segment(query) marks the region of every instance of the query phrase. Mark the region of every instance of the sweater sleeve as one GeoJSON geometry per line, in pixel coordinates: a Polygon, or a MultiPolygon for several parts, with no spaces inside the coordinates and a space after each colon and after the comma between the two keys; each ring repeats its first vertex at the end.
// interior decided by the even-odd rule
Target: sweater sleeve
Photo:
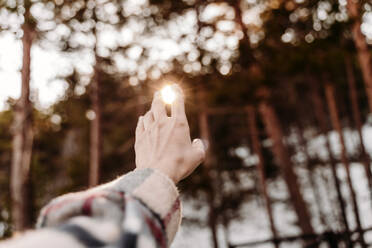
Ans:
{"type": "MultiPolygon", "coordinates": [[[[43,229],[31,232],[14,240],[21,244],[25,237],[32,238],[40,244],[47,244],[48,238],[54,235],[54,240],[61,244],[65,241],[69,247],[125,247],[136,248],[169,247],[180,225],[181,219],[181,206],[177,189],[173,182],[162,173],[152,169],[137,169],[111,182],[83,192],[69,194],[56,198],[43,208],[38,219],[37,227],[43,229]],[[71,246],[71,241],[76,245],[71,246]]],[[[7,247],[13,248],[11,240],[7,247]]],[[[24,246],[13,246],[16,247],[27,247],[26,242],[24,246]]]]}

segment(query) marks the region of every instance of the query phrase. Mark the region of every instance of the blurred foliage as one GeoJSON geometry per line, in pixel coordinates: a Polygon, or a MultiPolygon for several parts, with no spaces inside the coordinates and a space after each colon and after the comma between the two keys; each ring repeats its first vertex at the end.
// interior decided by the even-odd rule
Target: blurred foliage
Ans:
{"type": "MultiPolygon", "coordinates": [[[[70,31],[69,35],[60,37],[55,43],[64,53],[88,48],[96,52],[97,42],[94,49],[87,44],[74,44],[73,34],[95,35],[96,22],[114,26],[115,31],[130,23],[131,18],[146,23],[141,35],[128,44],[118,46],[96,57],[100,72],[102,115],[103,153],[101,182],[106,182],[134,168],[134,132],[138,116],[143,114],[150,105],[152,94],[165,82],[178,80],[185,90],[187,111],[192,137],[197,137],[200,133],[198,120],[201,108],[196,95],[203,86],[207,93],[204,101],[209,110],[228,108],[223,114],[209,115],[212,150],[215,163],[211,169],[201,165],[192,176],[179,185],[186,199],[197,199],[196,210],[207,204],[218,212],[218,222],[229,222],[241,217],[240,209],[245,202],[255,199],[262,192],[256,185],[246,188],[243,181],[257,181],[257,166],[247,162],[247,157],[238,156],[237,149],[245,149],[252,153],[252,146],[248,131],[245,106],[250,105],[257,107],[262,100],[268,100],[276,109],[286,136],[290,136],[292,127],[315,130],[305,142],[321,133],[315,119],[312,100],[314,89],[324,100],[323,83],[330,82],[336,86],[340,115],[344,125],[353,128],[345,71],[345,57],[352,60],[355,71],[363,120],[367,119],[368,108],[360,71],[355,56],[355,49],[351,40],[350,22],[347,18],[337,21],[335,16],[346,7],[337,1],[199,1],[150,0],[148,8],[157,9],[146,15],[142,13],[123,15],[125,4],[115,0],[117,22],[111,23],[109,19],[97,17],[87,1],[79,1],[81,5],[71,1],[57,1],[63,3],[55,5],[55,17],[59,25],[66,25],[70,31]],[[197,49],[197,58],[190,61],[190,53],[180,54],[169,61],[154,61],[146,65],[146,60],[150,61],[152,46],[143,47],[137,60],[137,71],[124,72],[116,67],[115,55],[122,55],[128,64],[132,62],[127,53],[132,46],[142,46],[141,39],[153,35],[168,37],[171,30],[163,29],[178,17],[185,15],[191,10],[196,15],[212,5],[230,7],[235,11],[230,21],[234,22],[234,31],[224,32],[218,30],[219,19],[225,20],[222,14],[212,22],[197,20],[195,33],[181,35],[177,43],[189,39],[191,47],[197,49]],[[219,52],[209,50],[204,46],[209,39],[201,40],[202,28],[210,27],[213,34],[239,36],[238,45],[224,61],[219,52]],[[261,5],[265,7],[259,15],[262,25],[243,24],[237,18],[244,12],[261,5]],[[171,64],[170,69],[161,70],[161,78],[154,79],[150,77],[151,70],[162,64],[171,64]],[[319,19],[316,14],[321,4],[325,4],[328,17],[332,16],[333,20],[319,19]],[[76,8],[76,13],[69,18],[63,18],[63,8],[76,8]],[[187,65],[198,62],[199,70],[189,72],[187,65]],[[84,23],[95,22],[88,30],[84,29],[84,23]],[[221,68],[225,65],[231,65],[226,73],[221,68]],[[139,74],[144,71],[146,76],[141,78],[139,74]],[[145,69],[139,66],[145,64],[145,69]]],[[[63,99],[47,110],[34,110],[35,139],[31,170],[32,209],[34,221],[40,208],[52,198],[63,193],[85,189],[88,183],[89,157],[89,114],[90,108],[89,87],[83,83],[85,75],[77,69],[63,78],[69,86],[63,99]]],[[[10,236],[9,197],[9,175],[11,156],[11,131],[12,112],[11,108],[0,113],[0,223],[6,223],[5,233],[1,237],[10,236]]],[[[272,145],[265,131],[262,121],[258,119],[259,134],[265,159],[265,171],[269,182],[280,176],[280,170],[271,151],[272,145]]],[[[328,165],[319,158],[309,158],[310,168],[328,165]]],[[[208,225],[205,221],[189,221],[193,224],[208,225]]],[[[292,155],[296,149],[288,145],[292,155]]],[[[222,52],[230,49],[223,47],[222,52]]]]}

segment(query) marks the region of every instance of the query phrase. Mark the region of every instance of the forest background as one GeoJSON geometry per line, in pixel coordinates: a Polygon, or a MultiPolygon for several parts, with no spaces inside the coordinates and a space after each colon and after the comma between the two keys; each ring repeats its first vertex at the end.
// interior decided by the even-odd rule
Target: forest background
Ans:
{"type": "Polygon", "coordinates": [[[184,220],[173,247],[228,247],[367,247],[372,245],[372,174],[371,170],[372,138],[372,67],[371,62],[372,26],[372,3],[364,0],[227,0],[174,0],[54,0],[0,0],[0,239],[10,237],[13,233],[33,227],[40,208],[54,197],[67,192],[82,190],[113,179],[135,168],[134,161],[134,132],[137,120],[148,108],[154,92],[167,84],[179,83],[185,92],[187,113],[192,137],[202,137],[209,147],[205,163],[179,185],[184,206],[184,220]]]}

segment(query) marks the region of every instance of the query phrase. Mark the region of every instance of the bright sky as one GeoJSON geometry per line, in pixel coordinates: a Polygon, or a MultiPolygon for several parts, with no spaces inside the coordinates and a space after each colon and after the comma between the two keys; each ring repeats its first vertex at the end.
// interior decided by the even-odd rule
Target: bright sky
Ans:
{"type": "MultiPolygon", "coordinates": [[[[201,70],[201,63],[197,60],[199,52],[193,41],[196,40],[196,18],[195,11],[188,11],[185,15],[180,16],[169,22],[169,26],[158,28],[153,36],[142,36],[141,31],[144,24],[136,19],[129,19],[119,35],[115,36],[115,31],[106,27],[100,31],[98,42],[100,44],[98,52],[100,56],[107,56],[108,48],[115,49],[118,45],[123,46],[133,43],[126,53],[117,54],[113,55],[117,69],[132,75],[130,82],[134,85],[138,83],[138,79],[142,80],[146,79],[147,71],[152,79],[158,79],[161,73],[165,73],[171,69],[169,61],[178,56],[186,56],[184,68],[185,72],[190,73],[201,70]],[[144,48],[151,50],[148,58],[140,66],[137,62],[144,48]],[[184,34],[188,35],[186,39],[180,40],[184,34]]],[[[31,68],[31,85],[33,100],[37,108],[45,109],[63,96],[67,83],[62,80],[57,80],[56,76],[68,75],[74,67],[85,74],[89,74],[93,60],[92,55],[88,52],[71,55],[64,55],[52,49],[44,49],[36,44],[32,47],[31,68]]],[[[212,54],[216,55],[220,56],[220,73],[227,74],[231,68],[230,59],[238,44],[238,34],[231,20],[233,16],[230,9],[225,7],[225,13],[217,7],[211,9],[203,16],[207,21],[221,15],[225,15],[227,19],[218,24],[219,31],[215,32],[213,36],[208,37],[214,33],[205,29],[199,38],[203,38],[204,49],[211,53],[203,58],[203,65],[207,65],[211,62],[212,54]]],[[[20,97],[20,90],[21,78],[20,71],[22,63],[22,43],[9,33],[2,33],[0,37],[0,90],[0,111],[6,108],[6,101],[9,97],[16,98],[20,97]]],[[[91,37],[76,35],[75,42],[83,44],[91,41],[91,37]]]]}
{"type": "MultiPolygon", "coordinates": [[[[63,56],[54,51],[47,51],[35,45],[32,49],[31,76],[31,83],[32,91],[36,101],[37,107],[42,108],[48,107],[58,99],[63,96],[63,93],[67,86],[67,83],[61,80],[54,78],[58,75],[65,75],[72,70],[72,65],[69,58],[63,56]]],[[[14,36],[8,33],[0,36],[0,47],[4,49],[0,49],[0,110],[6,108],[5,102],[9,97],[16,98],[20,97],[21,76],[20,71],[22,63],[22,45],[20,40],[16,40],[14,36]]]]}
{"type": "MultiPolygon", "coordinates": [[[[230,61],[234,58],[242,33],[234,24],[234,9],[224,4],[209,4],[201,15],[202,22],[210,22],[219,19],[215,33],[211,28],[203,27],[197,35],[196,22],[196,14],[195,10],[186,11],[183,15],[174,18],[164,27],[158,27],[154,29],[154,35],[143,36],[144,23],[135,18],[128,18],[126,25],[117,33],[109,26],[101,29],[98,41],[100,45],[98,52],[100,56],[108,56],[108,48],[114,50],[118,46],[131,46],[125,53],[117,53],[112,55],[117,69],[122,72],[126,72],[131,76],[130,83],[134,85],[148,76],[153,79],[159,78],[161,74],[171,70],[170,60],[180,57],[184,64],[182,69],[187,73],[199,72],[203,66],[208,66],[213,58],[218,61],[218,68],[221,74],[227,74],[231,71],[232,65],[230,61]],[[144,49],[150,50],[148,57],[140,66],[137,62],[144,49]],[[201,60],[197,60],[200,55],[195,40],[199,40],[199,44],[206,52],[201,60]]],[[[53,49],[44,49],[36,44],[32,50],[31,73],[31,85],[33,100],[37,108],[45,109],[62,97],[67,86],[66,82],[55,77],[66,75],[75,67],[78,71],[89,75],[94,58],[91,53],[85,51],[78,54],[65,55],[53,49]]],[[[22,60],[22,43],[9,33],[1,33],[0,38],[0,111],[6,108],[6,101],[9,97],[16,98],[20,96],[21,77],[20,72],[22,60]]],[[[243,13],[243,21],[248,25],[261,25],[259,17],[265,6],[258,4],[243,13]]],[[[367,11],[363,17],[362,31],[367,35],[367,41],[372,43],[372,17],[371,10],[367,9],[367,11]]],[[[147,4],[146,0],[139,1],[132,0],[126,2],[125,11],[141,13],[141,6],[147,4]]],[[[85,45],[95,41],[79,32],[72,41],[85,45]]],[[[327,19],[329,6],[325,4],[319,4],[319,19],[327,19]]],[[[251,44],[259,42],[264,36],[262,32],[257,34],[248,31],[251,44]]],[[[283,42],[290,42],[294,36],[289,28],[282,36],[283,42]]],[[[341,8],[339,15],[342,20],[346,14],[346,1],[339,0],[341,8]]],[[[0,22],[9,23],[9,16],[0,16],[0,22]]],[[[57,33],[64,33],[66,28],[61,25],[56,29],[57,33]]],[[[307,37],[306,42],[313,42],[313,38],[307,37]]],[[[249,0],[248,3],[256,3],[256,0],[249,0]]],[[[40,9],[38,15],[46,13],[40,9]]],[[[299,13],[295,15],[303,15],[299,13]]]]}

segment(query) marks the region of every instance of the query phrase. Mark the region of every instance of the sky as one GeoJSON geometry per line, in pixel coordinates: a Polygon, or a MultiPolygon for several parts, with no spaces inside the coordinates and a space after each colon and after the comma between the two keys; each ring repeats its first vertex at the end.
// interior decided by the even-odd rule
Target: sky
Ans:
{"type": "MultiPolygon", "coordinates": [[[[72,70],[71,58],[61,55],[54,51],[47,51],[36,45],[32,49],[31,76],[31,83],[33,98],[38,108],[46,108],[63,96],[63,94],[67,87],[67,83],[64,81],[56,78],[56,75],[65,75],[72,70]]],[[[21,41],[16,39],[13,35],[8,33],[0,36],[0,47],[2,48],[0,51],[0,110],[6,109],[6,100],[10,97],[16,99],[20,96],[21,90],[21,76],[20,71],[22,64],[22,46],[21,41]]]]}
{"type": "MultiPolygon", "coordinates": [[[[106,27],[99,31],[98,44],[100,44],[98,52],[99,56],[105,56],[106,48],[114,49],[118,46],[124,46],[132,44],[125,54],[114,54],[113,58],[119,71],[125,71],[129,73],[132,85],[138,84],[138,79],[143,80],[148,76],[154,79],[159,78],[162,73],[166,73],[172,68],[169,62],[178,56],[186,56],[184,67],[185,73],[192,73],[200,70],[202,66],[197,59],[200,54],[193,41],[196,40],[196,20],[195,9],[171,20],[166,27],[159,27],[156,31],[154,36],[142,36],[141,32],[144,28],[144,23],[135,18],[127,20],[127,24],[122,29],[120,34],[116,36],[113,30],[106,27]],[[136,63],[143,50],[150,48],[151,51],[148,58],[140,66],[136,63]],[[185,34],[187,38],[181,39],[185,34]]],[[[31,81],[32,99],[37,109],[46,109],[62,97],[68,84],[60,79],[56,79],[56,76],[68,75],[75,67],[88,76],[95,58],[88,51],[68,55],[49,48],[45,49],[36,44],[32,46],[31,81]]],[[[203,30],[198,38],[202,40],[206,51],[210,51],[209,55],[204,56],[202,65],[209,65],[212,57],[219,56],[219,69],[222,74],[228,74],[232,67],[230,60],[234,53],[242,36],[241,31],[236,29],[232,20],[234,16],[233,8],[223,5],[219,6],[211,4],[201,16],[205,22],[221,16],[225,16],[218,23],[218,30],[214,33],[207,29],[203,30]]],[[[20,96],[21,80],[20,70],[22,65],[22,45],[20,40],[10,33],[0,33],[0,111],[8,107],[6,102],[9,97],[16,99],[20,96]]],[[[85,45],[92,42],[91,36],[77,35],[72,38],[74,42],[85,45]]],[[[142,4],[137,1],[128,1],[124,9],[136,12],[136,8],[142,4]]],[[[9,16],[0,16],[1,22],[9,23],[9,16]]],[[[44,12],[35,7],[35,16],[41,16],[44,12]]],[[[66,31],[61,25],[55,29],[57,33],[66,31]]],[[[143,4],[148,1],[143,0],[143,4]]]]}
{"type": "MultiPolygon", "coordinates": [[[[156,78],[169,71],[171,67],[167,61],[186,54],[187,58],[183,68],[186,73],[191,73],[195,71],[199,71],[202,66],[197,59],[199,54],[197,49],[191,41],[196,39],[195,27],[196,21],[195,11],[189,11],[171,21],[165,29],[155,30],[161,36],[147,37],[141,36],[140,32],[143,28],[137,18],[129,21],[118,36],[113,35],[113,30],[105,27],[101,32],[98,42],[106,47],[114,49],[118,46],[124,46],[133,43],[138,43],[127,50],[127,54],[115,54],[114,58],[117,68],[121,71],[126,71],[133,74],[130,81],[133,86],[138,83],[138,79],[146,79],[146,71],[152,68],[149,72],[150,77],[156,78]],[[135,62],[141,54],[143,48],[151,47],[151,54],[144,63],[142,68],[135,62]],[[179,40],[186,33],[187,39],[179,40]],[[162,37],[164,33],[168,34],[166,38],[162,37]]],[[[38,109],[46,109],[61,98],[68,86],[66,82],[55,77],[67,75],[75,68],[84,74],[89,75],[94,58],[88,51],[67,55],[50,48],[44,49],[37,44],[32,47],[31,76],[32,99],[38,109]]],[[[223,20],[219,21],[217,32],[209,38],[211,31],[206,28],[201,29],[199,38],[204,45],[203,49],[211,52],[202,58],[203,65],[209,64],[211,59],[216,54],[220,55],[219,70],[223,75],[230,72],[232,65],[229,60],[234,56],[234,51],[238,45],[241,34],[238,32],[228,35],[233,30],[237,30],[234,26],[234,10],[226,5],[218,5],[210,4],[201,15],[202,20],[207,22],[219,16],[224,16],[223,20]]],[[[20,40],[10,33],[0,33],[0,111],[7,108],[6,102],[9,97],[16,99],[20,96],[21,77],[20,72],[22,61],[22,45],[20,40]]],[[[367,42],[372,43],[372,9],[371,5],[365,5],[365,13],[363,17],[362,31],[367,37],[367,42]]],[[[259,25],[259,16],[263,8],[260,4],[244,12],[243,19],[244,23],[259,25]]],[[[142,5],[146,5],[146,0],[141,1],[128,1],[125,10],[136,12],[142,5]]],[[[329,6],[319,4],[317,14],[320,19],[327,19],[329,6]]],[[[75,42],[86,44],[87,40],[91,41],[90,37],[76,36],[75,42]]],[[[283,42],[291,42],[291,35],[290,30],[282,35],[283,42]]],[[[249,34],[251,42],[259,42],[258,34],[249,34]]],[[[346,0],[339,0],[342,9],[341,14],[345,12],[346,0]]],[[[36,15],[41,17],[44,12],[35,8],[36,15]]],[[[62,29],[57,29],[56,33],[66,31],[62,29]]],[[[9,16],[2,21],[9,22],[9,16]]],[[[312,42],[309,36],[306,42],[312,42]]],[[[79,93],[86,92],[82,88],[79,93]]],[[[250,0],[247,2],[257,2],[254,0],[250,0]]],[[[102,53],[106,52],[103,48],[102,53]]]]}

